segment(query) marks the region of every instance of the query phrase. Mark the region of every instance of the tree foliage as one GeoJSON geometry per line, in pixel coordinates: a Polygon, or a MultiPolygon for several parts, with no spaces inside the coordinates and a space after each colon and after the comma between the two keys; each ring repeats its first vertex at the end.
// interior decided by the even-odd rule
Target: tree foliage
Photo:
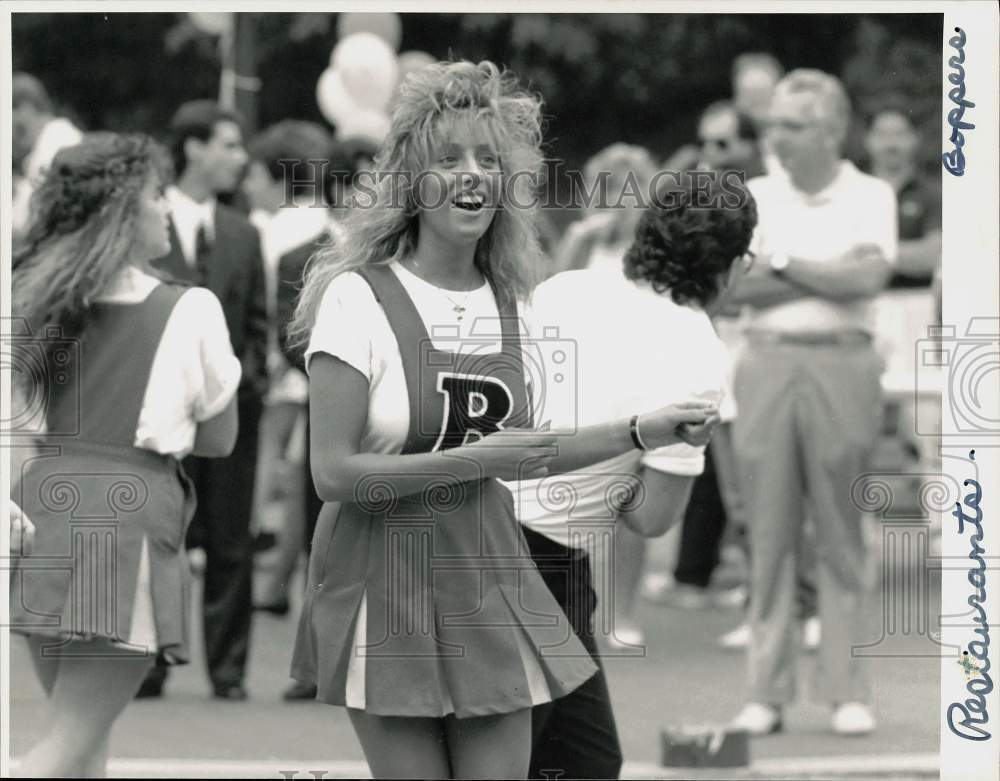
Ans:
{"type": "MultiPolygon", "coordinates": [[[[853,15],[845,14],[404,14],[402,49],[422,49],[436,56],[495,60],[513,69],[545,99],[550,154],[576,166],[604,145],[621,140],[644,145],[661,158],[693,137],[697,115],[708,102],[729,96],[731,62],[736,55],[748,51],[770,51],[787,67],[818,67],[842,76],[859,110],[870,110],[886,92],[896,92],[911,100],[916,118],[932,132],[940,126],[942,18],[940,14],[853,15]]],[[[12,14],[14,67],[40,77],[62,108],[88,128],[139,129],[158,134],[180,101],[217,95],[219,59],[217,41],[193,27],[184,14],[17,14],[12,14]]],[[[315,85],[336,40],[335,14],[316,13],[257,14],[257,64],[261,85],[258,108],[260,126],[286,117],[322,121],[315,103],[315,85]]]]}

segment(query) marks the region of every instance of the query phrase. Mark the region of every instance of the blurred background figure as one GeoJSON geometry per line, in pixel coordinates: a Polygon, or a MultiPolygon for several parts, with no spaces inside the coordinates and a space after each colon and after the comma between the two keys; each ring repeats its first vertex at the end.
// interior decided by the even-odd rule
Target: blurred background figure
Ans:
{"type": "Polygon", "coordinates": [[[881,361],[873,346],[872,301],[890,276],[897,240],[895,195],[887,184],[861,172],[840,156],[850,118],[850,102],[839,80],[821,71],[800,69],[783,78],[775,92],[767,133],[784,171],[749,182],[761,216],[753,245],[760,259],[759,270],[744,278],[733,297],[752,308],[744,329],[746,344],[736,371],[735,390],[739,410],[734,433],[738,470],[748,509],[751,544],[751,643],[749,657],[750,698],[734,724],[757,736],[782,729],[782,707],[796,698],[796,645],[793,633],[797,550],[806,516],[815,520],[820,616],[823,628],[814,697],[833,704],[832,729],[841,735],[872,732],[876,722],[867,701],[871,694],[860,661],[852,657],[851,646],[862,642],[863,598],[866,591],[866,547],[860,510],[851,500],[851,485],[866,469],[877,440],[881,415],[881,361]]]}
{"type": "Polygon", "coordinates": [[[906,103],[898,98],[886,97],[868,118],[865,148],[871,173],[891,185],[896,194],[899,235],[898,257],[887,287],[878,299],[876,324],[880,351],[886,364],[885,385],[889,395],[886,412],[886,433],[896,438],[911,466],[934,464],[936,455],[932,438],[917,436],[915,429],[916,404],[922,404],[920,414],[928,419],[939,416],[938,398],[914,400],[916,340],[928,337],[928,327],[938,322],[937,299],[932,283],[941,265],[941,202],[940,179],[923,174],[918,163],[921,140],[906,103]]]}
{"type": "MultiPolygon", "coordinates": [[[[775,88],[784,73],[784,69],[779,61],[771,54],[760,52],[751,52],[742,54],[735,58],[732,68],[732,81],[733,101],[737,109],[753,121],[762,135],[768,121],[769,111],[775,88]]],[[[774,173],[780,170],[780,162],[771,150],[768,139],[763,137],[761,151],[763,163],[767,173],[774,173]]]]}
{"type": "MultiPolygon", "coordinates": [[[[743,604],[747,591],[737,580],[726,584],[735,588],[717,590],[710,588],[719,565],[724,532],[734,524],[742,531],[743,522],[731,441],[731,424],[736,412],[730,374],[727,378],[728,387],[721,406],[722,421],[707,449],[704,471],[695,479],[690,500],[678,532],[662,541],[653,542],[651,548],[656,554],[650,558],[642,583],[642,593],[648,599],[691,610],[702,609],[713,604],[732,606],[743,604]]],[[[698,122],[698,152],[697,169],[717,173],[741,171],[745,180],[763,173],[756,125],[730,101],[718,101],[705,108],[698,122]]],[[[732,360],[736,358],[740,343],[739,330],[734,319],[725,315],[739,315],[739,307],[727,309],[721,302],[711,319],[732,360]]],[[[745,555],[735,548],[738,558],[730,558],[736,566],[745,565],[745,555]]]]}
{"type": "MultiPolygon", "coordinates": [[[[568,227],[555,253],[555,267],[561,270],[591,269],[622,272],[624,255],[634,240],[636,227],[649,201],[652,182],[658,168],[649,151],[639,146],[617,143],[605,148],[589,160],[584,168],[584,195],[590,198],[584,205],[586,216],[568,227]]],[[[615,632],[606,638],[611,644],[640,645],[644,636],[635,619],[636,600],[641,579],[647,540],[619,524],[615,530],[614,595],[604,594],[605,604],[614,606],[615,632]]]]}
{"type": "Polygon", "coordinates": [[[699,169],[717,172],[734,170],[743,172],[747,179],[764,174],[757,127],[749,115],[741,112],[730,101],[720,101],[710,105],[702,114],[698,127],[698,144],[700,151],[699,169]]]}
{"type": "Polygon", "coordinates": [[[17,242],[27,229],[30,217],[30,197],[59,149],[79,143],[83,134],[69,119],[55,115],[53,105],[46,89],[38,79],[28,73],[18,72],[12,75],[12,151],[14,171],[12,213],[13,240],[17,242]]]}
{"type": "Polygon", "coordinates": [[[732,87],[734,103],[738,110],[759,124],[766,123],[774,90],[784,73],[784,69],[781,64],[773,55],[763,52],[748,52],[735,57],[732,67],[732,87]]]}
{"type": "Polygon", "coordinates": [[[617,142],[607,147],[588,160],[583,170],[582,193],[585,217],[569,225],[554,254],[556,268],[560,270],[591,268],[620,269],[624,254],[634,237],[634,231],[644,207],[648,205],[650,184],[658,169],[649,151],[642,147],[617,142]]]}
{"type": "MultiPolygon", "coordinates": [[[[235,191],[247,165],[240,115],[221,109],[213,100],[193,100],[180,106],[170,123],[169,130],[176,180],[166,191],[170,220],[170,252],[153,263],[156,268],[182,282],[209,288],[222,303],[232,347],[243,368],[238,395],[239,434],[231,455],[222,459],[185,458],[184,465],[195,484],[198,508],[188,534],[188,546],[205,550],[203,613],[206,661],[215,698],[238,701],[248,697],[244,685],[252,616],[253,547],[250,529],[257,459],[259,423],[264,397],[268,389],[267,358],[268,319],[264,269],[258,232],[239,211],[218,203],[218,196],[235,191]]],[[[156,666],[143,684],[138,696],[161,696],[167,668],[156,666]]]]}
{"type": "MultiPolygon", "coordinates": [[[[286,503],[294,501],[285,490],[296,482],[291,472],[294,468],[285,457],[308,388],[302,374],[290,370],[279,349],[276,319],[278,262],[281,256],[300,244],[324,233],[327,224],[323,185],[327,153],[331,140],[329,132],[316,123],[286,119],[261,131],[247,145],[249,164],[240,188],[250,210],[249,220],[260,233],[265,275],[268,316],[268,371],[270,383],[262,417],[252,527],[259,550],[261,540],[274,538],[280,527],[286,503]]],[[[287,611],[287,604],[265,595],[259,604],[263,609],[282,614],[287,611]]]]}
{"type": "MultiPolygon", "coordinates": [[[[262,578],[258,607],[278,615],[285,615],[291,607],[290,589],[302,552],[308,555],[317,518],[322,505],[313,483],[309,450],[308,386],[302,354],[290,346],[287,336],[287,328],[293,314],[307,263],[314,253],[323,246],[345,240],[341,223],[349,208],[362,175],[372,167],[377,148],[373,140],[361,137],[342,141],[333,141],[328,145],[327,162],[323,177],[324,229],[321,234],[287,252],[280,259],[278,266],[277,310],[276,327],[280,349],[288,366],[287,372],[296,375],[305,386],[305,393],[298,404],[295,434],[288,443],[287,458],[294,471],[288,475],[290,488],[283,510],[284,520],[275,559],[262,578]]],[[[283,698],[290,701],[315,699],[316,687],[295,681],[284,691],[283,698]]]]}

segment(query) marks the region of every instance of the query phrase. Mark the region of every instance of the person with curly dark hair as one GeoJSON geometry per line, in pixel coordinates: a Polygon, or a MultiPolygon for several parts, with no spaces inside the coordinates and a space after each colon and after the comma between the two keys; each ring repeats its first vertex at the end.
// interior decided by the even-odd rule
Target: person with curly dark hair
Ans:
{"type": "Polygon", "coordinates": [[[19,414],[15,443],[32,453],[18,461],[10,498],[36,526],[30,554],[15,556],[11,576],[11,628],[27,636],[31,658],[52,709],[42,738],[21,759],[19,773],[28,777],[93,777],[105,775],[109,733],[157,657],[173,665],[189,661],[189,566],[183,547],[184,534],[194,512],[194,491],[179,462],[188,453],[218,458],[231,452],[237,434],[236,395],[242,369],[231,348],[221,304],[210,290],[166,284],[152,274],[149,263],[169,248],[167,206],[162,191],[158,147],[146,136],[96,133],[57,153],[32,202],[33,221],[16,259],[12,282],[12,311],[22,330],[11,342],[15,366],[38,369],[16,372],[15,399],[46,400],[38,415],[19,414]],[[71,561],[65,569],[52,569],[52,560],[71,561]]]}
{"type": "MultiPolygon", "coordinates": [[[[756,220],[755,202],[744,190],[733,190],[724,201],[718,193],[698,193],[688,181],[664,203],[652,206],[642,214],[621,266],[561,272],[538,286],[533,294],[529,325],[537,341],[576,356],[553,364],[533,386],[536,420],[555,429],[599,425],[634,410],[694,400],[721,401],[728,365],[727,350],[715,334],[709,316],[753,258],[746,252],[756,220]]],[[[613,604],[603,606],[598,627],[593,624],[598,598],[593,589],[609,577],[603,569],[615,554],[600,554],[618,543],[617,528],[623,526],[643,538],[662,535],[682,518],[694,478],[704,469],[704,448],[719,420],[717,412],[700,425],[683,427],[700,438],[647,450],[643,415],[632,418],[636,449],[567,473],[514,484],[515,509],[534,559],[585,647],[600,667],[596,640],[609,638],[624,646],[613,604]]],[[[531,777],[618,778],[623,759],[603,669],[567,697],[534,708],[531,777]]]]}

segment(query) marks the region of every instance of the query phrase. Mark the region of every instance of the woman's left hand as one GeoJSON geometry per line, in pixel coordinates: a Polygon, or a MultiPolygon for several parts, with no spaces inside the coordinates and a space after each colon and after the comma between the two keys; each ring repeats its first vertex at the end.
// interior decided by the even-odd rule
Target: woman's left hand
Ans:
{"type": "Polygon", "coordinates": [[[30,520],[13,500],[8,500],[10,515],[10,548],[13,555],[30,555],[36,529],[30,520]]]}

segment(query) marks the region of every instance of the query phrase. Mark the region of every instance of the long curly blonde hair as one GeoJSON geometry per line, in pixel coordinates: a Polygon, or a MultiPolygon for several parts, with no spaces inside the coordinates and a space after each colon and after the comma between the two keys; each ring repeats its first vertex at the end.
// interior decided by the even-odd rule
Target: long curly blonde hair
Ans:
{"type": "Polygon", "coordinates": [[[544,265],[535,222],[537,207],[536,189],[542,165],[541,99],[522,89],[516,76],[488,61],[479,62],[458,61],[431,64],[409,75],[401,88],[388,133],[377,154],[362,204],[351,209],[344,222],[343,237],[320,248],[308,262],[303,286],[288,332],[290,343],[301,348],[307,342],[324,292],[336,276],[369,265],[382,265],[408,257],[416,249],[418,236],[418,194],[413,187],[429,164],[435,143],[458,123],[469,123],[486,131],[497,145],[503,176],[500,203],[489,228],[479,241],[474,255],[477,268],[489,279],[501,303],[527,299],[544,265]]]}

